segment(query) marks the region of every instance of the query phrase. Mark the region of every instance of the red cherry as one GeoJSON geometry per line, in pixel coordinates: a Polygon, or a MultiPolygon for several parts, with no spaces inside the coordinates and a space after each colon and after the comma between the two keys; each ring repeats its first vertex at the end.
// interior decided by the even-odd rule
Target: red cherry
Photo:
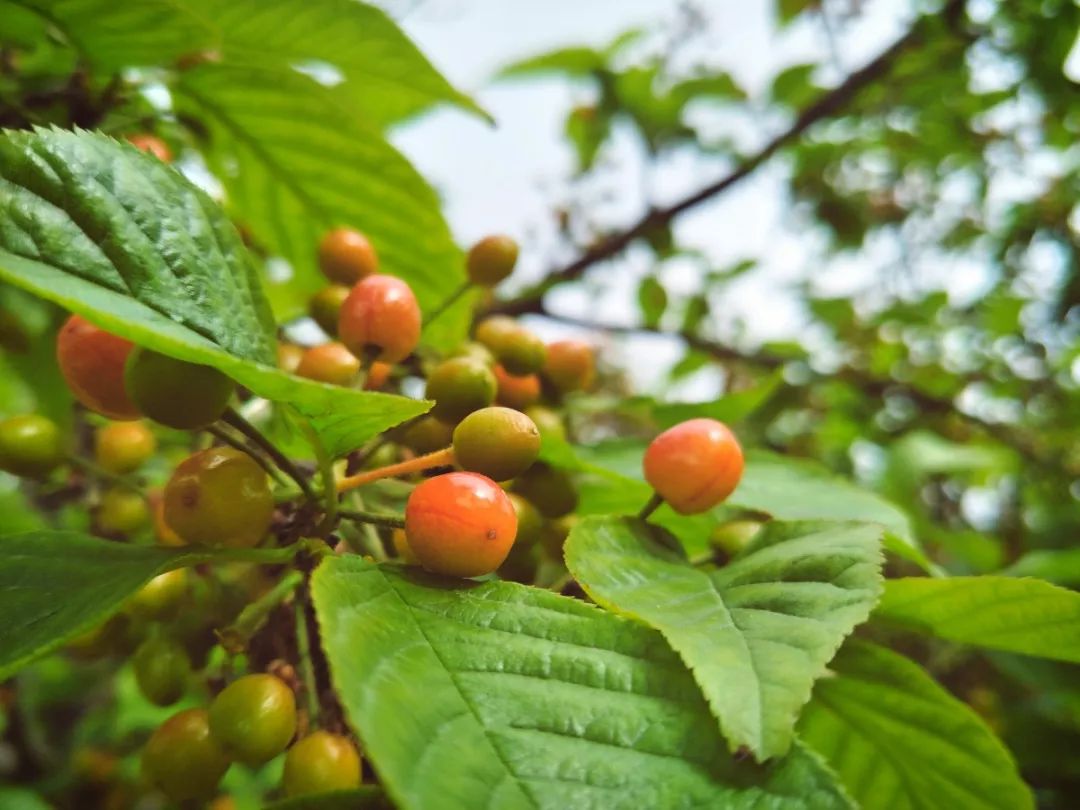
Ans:
{"type": "Polygon", "coordinates": [[[57,336],[57,358],[60,370],[68,386],[76,398],[88,408],[116,420],[131,420],[142,415],[127,393],[124,380],[126,361],[134,346],[131,342],[100,329],[78,315],[71,315],[57,336]]]}
{"type": "Polygon", "coordinates": [[[369,276],[356,284],[342,305],[339,317],[339,338],[352,353],[359,357],[376,352],[374,359],[387,363],[398,363],[414,350],[419,341],[421,325],[421,313],[415,297],[408,284],[393,276],[378,274],[369,276]]]}

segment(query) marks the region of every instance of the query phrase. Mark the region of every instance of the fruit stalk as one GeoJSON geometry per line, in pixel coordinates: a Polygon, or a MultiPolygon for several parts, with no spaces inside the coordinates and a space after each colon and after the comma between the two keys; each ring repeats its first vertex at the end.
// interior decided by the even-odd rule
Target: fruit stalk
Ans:
{"type": "Polygon", "coordinates": [[[368,471],[364,471],[341,479],[337,483],[336,488],[339,493],[348,491],[380,479],[422,471],[435,467],[451,465],[454,463],[454,454],[452,446],[402,462],[368,471]]]}
{"type": "Polygon", "coordinates": [[[284,473],[294,480],[308,501],[315,502],[317,498],[307,479],[301,471],[297,469],[291,460],[286,456],[257,429],[233,408],[228,408],[222,417],[222,421],[234,428],[265,452],[284,473]]]}

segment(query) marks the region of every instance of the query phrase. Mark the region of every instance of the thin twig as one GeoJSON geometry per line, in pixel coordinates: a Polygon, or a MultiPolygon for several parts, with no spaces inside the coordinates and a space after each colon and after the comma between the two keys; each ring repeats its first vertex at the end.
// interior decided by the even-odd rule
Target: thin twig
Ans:
{"type": "Polygon", "coordinates": [[[309,728],[317,727],[319,718],[319,703],[318,688],[311,654],[310,641],[308,629],[305,591],[302,597],[295,600],[295,620],[298,663],[301,671],[304,684],[309,728]]]}
{"type": "Polygon", "coordinates": [[[365,523],[386,528],[397,529],[404,528],[405,524],[405,518],[400,515],[380,513],[375,513],[358,510],[345,510],[343,509],[338,511],[338,515],[342,518],[358,522],[365,523]]]}
{"type": "Polygon", "coordinates": [[[212,424],[204,429],[223,443],[247,454],[265,471],[280,484],[286,483],[280,471],[259,452],[250,445],[234,437],[218,425],[212,424]]]}
{"type": "MultiPolygon", "coordinates": [[[[554,287],[581,278],[592,265],[618,254],[638,239],[668,224],[680,214],[724,192],[744,179],[815,124],[840,112],[868,85],[886,75],[898,57],[922,41],[927,19],[917,21],[907,32],[867,64],[848,75],[846,79],[803,110],[789,128],[768,141],[758,152],[746,159],[729,174],[667,207],[653,208],[629,227],[604,239],[567,265],[550,273],[543,279],[514,298],[495,303],[489,312],[514,315],[536,312],[542,297],[554,287]]],[[[950,0],[940,14],[949,20],[962,10],[963,0],[950,0]]]]}
{"type": "Polygon", "coordinates": [[[294,464],[290,459],[286,456],[256,428],[234,409],[230,407],[222,417],[222,421],[234,428],[250,440],[268,455],[281,470],[296,482],[306,499],[314,503],[317,498],[306,477],[294,464]]]}
{"type": "Polygon", "coordinates": [[[639,520],[647,520],[664,502],[663,497],[658,492],[653,492],[647,503],[642,507],[637,516],[639,520]]]}

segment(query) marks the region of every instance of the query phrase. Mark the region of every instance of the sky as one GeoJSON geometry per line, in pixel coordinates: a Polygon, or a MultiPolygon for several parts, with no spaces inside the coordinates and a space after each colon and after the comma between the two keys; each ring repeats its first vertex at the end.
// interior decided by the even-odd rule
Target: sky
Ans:
{"type": "MultiPolygon", "coordinates": [[[[396,131],[394,141],[443,196],[445,214],[458,241],[465,245],[490,232],[507,232],[521,239],[524,249],[517,271],[506,287],[511,291],[571,257],[553,252],[552,200],[558,199],[573,168],[573,155],[561,134],[566,110],[589,99],[586,90],[558,79],[499,81],[494,78],[500,67],[527,56],[570,45],[602,46],[625,30],[639,26],[660,33],[677,18],[679,3],[654,0],[405,0],[388,7],[417,45],[451,82],[478,100],[496,119],[495,127],[452,108],[440,109],[396,131]]],[[[782,163],[765,167],[720,198],[685,215],[677,223],[679,240],[703,249],[717,268],[753,256],[762,266],[715,304],[712,314],[721,333],[737,324],[756,341],[790,336],[801,316],[793,298],[776,294],[779,286],[803,278],[815,251],[814,242],[791,217],[784,190],[782,163]]],[[[773,18],[773,4],[764,0],[700,0],[694,5],[706,13],[709,22],[698,46],[706,59],[727,69],[752,96],[760,97],[777,71],[786,65],[815,60],[826,62],[818,80],[828,83],[875,55],[905,28],[909,12],[905,0],[870,0],[856,23],[845,25],[830,50],[819,19],[798,22],[779,34],[773,18]]],[[[634,321],[636,284],[641,275],[654,270],[640,249],[591,274],[609,281],[602,289],[563,289],[549,299],[552,307],[566,314],[628,325],[634,321]]],[[[681,346],[665,339],[635,337],[608,347],[620,364],[629,366],[636,384],[646,391],[664,384],[664,369],[680,357],[681,346]]],[[[641,214],[639,150],[628,138],[618,139],[611,157],[625,174],[626,190],[618,189],[599,216],[608,224],[630,223],[641,214]]],[[[723,174],[725,166],[686,156],[669,161],[650,183],[656,203],[668,202],[723,174]]],[[[732,134],[748,150],[785,127],[786,120],[756,120],[744,115],[710,118],[719,133],[732,134]]],[[[713,371],[671,393],[679,398],[701,398],[717,394],[721,379],[713,371]]],[[[693,269],[676,263],[660,270],[670,288],[694,287],[693,269]]],[[[858,283],[859,267],[841,268],[834,293],[858,283]]],[[[555,324],[532,323],[548,337],[563,333],[555,324]]]]}

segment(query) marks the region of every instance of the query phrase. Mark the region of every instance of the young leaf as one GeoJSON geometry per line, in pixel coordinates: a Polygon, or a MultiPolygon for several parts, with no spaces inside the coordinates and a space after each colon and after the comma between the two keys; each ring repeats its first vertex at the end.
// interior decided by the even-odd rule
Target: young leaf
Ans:
{"type": "Polygon", "coordinates": [[[49,530],[39,530],[0,537],[0,615],[5,619],[0,625],[0,682],[27,663],[99,624],[118,609],[128,597],[154,576],[178,567],[219,559],[258,559],[260,551],[220,551],[140,546],[111,542],[80,533],[49,530]]]}
{"type": "Polygon", "coordinates": [[[404,810],[472,810],[480,807],[605,809],[682,806],[800,808],[850,808],[828,772],[799,745],[788,757],[766,767],[731,759],[694,681],[658,633],[575,600],[511,583],[450,580],[391,565],[378,566],[355,556],[326,559],[314,573],[312,591],[333,681],[352,724],[388,792],[404,810]]]}
{"type": "Polygon", "coordinates": [[[797,714],[810,696],[812,686],[847,635],[868,616],[881,591],[879,527],[870,524],[818,523],[768,523],[739,557],[722,569],[702,570],[688,563],[676,540],[663,530],[637,519],[598,517],[584,519],[571,533],[565,549],[567,567],[596,603],[641,621],[659,630],[691,669],[733,750],[746,746],[761,759],[783,754],[790,746],[797,714]]]}
{"type": "Polygon", "coordinates": [[[873,619],[886,625],[962,643],[1080,664],[1080,593],[1039,580],[998,576],[973,576],[944,579],[904,578],[889,581],[873,619]]]}
{"type": "Polygon", "coordinates": [[[234,228],[207,196],[179,174],[152,157],[100,134],[54,130],[7,133],[0,143],[0,279],[81,314],[114,334],[174,357],[216,367],[258,395],[276,401],[289,402],[314,423],[335,456],[347,452],[383,430],[427,410],[428,403],[382,394],[360,392],[292,377],[275,368],[274,325],[264,297],[234,228]]]}
{"type": "Polygon", "coordinates": [[[1033,806],[1032,798],[1007,750],[970,708],[947,693],[920,667],[903,657],[877,645],[850,640],[831,664],[836,676],[820,679],[798,727],[806,742],[825,757],[862,810],[924,810],[928,808],[963,808],[967,810],[1024,810],[1033,806]]]}
{"type": "MultiPolygon", "coordinates": [[[[209,128],[208,159],[225,184],[230,209],[264,242],[267,250],[288,260],[294,275],[285,283],[269,289],[280,316],[300,314],[308,297],[326,283],[316,267],[317,246],[325,231],[340,224],[358,228],[369,236],[380,257],[380,271],[403,278],[413,289],[424,312],[431,312],[465,281],[464,262],[441,215],[437,196],[410,164],[388,144],[378,130],[345,111],[330,91],[310,78],[286,69],[205,65],[184,74],[173,89],[178,111],[199,119],[209,128]]],[[[469,301],[461,301],[424,332],[424,340],[433,345],[453,345],[465,335],[469,301]]]]}
{"type": "Polygon", "coordinates": [[[438,102],[449,102],[485,116],[475,102],[452,87],[386,13],[375,6],[353,0],[314,0],[297,5],[293,0],[185,0],[202,15],[213,20],[220,33],[219,47],[226,61],[261,65],[277,63],[284,66],[328,66],[341,74],[334,90],[350,108],[380,128],[408,117],[438,102]]]}

